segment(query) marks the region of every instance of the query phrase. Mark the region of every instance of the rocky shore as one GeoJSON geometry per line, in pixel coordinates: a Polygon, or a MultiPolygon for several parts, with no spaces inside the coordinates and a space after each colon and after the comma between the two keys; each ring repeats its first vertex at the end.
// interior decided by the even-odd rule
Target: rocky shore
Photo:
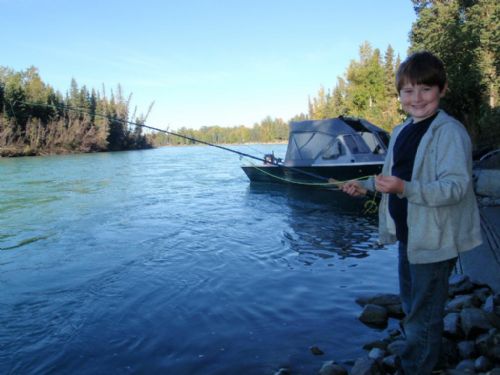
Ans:
{"type": "MultiPolygon", "coordinates": [[[[443,352],[437,367],[436,374],[462,375],[469,374],[500,375],[500,294],[493,291],[489,286],[476,283],[471,281],[468,276],[457,274],[451,276],[449,294],[444,320],[443,345],[443,352]]],[[[355,360],[341,363],[333,360],[325,361],[318,371],[318,375],[372,375],[399,374],[399,360],[392,343],[402,338],[401,329],[384,330],[386,336],[364,345],[365,355],[355,360]]],[[[361,308],[359,319],[370,328],[387,328],[391,319],[400,321],[404,316],[398,295],[388,294],[380,294],[356,299],[361,308]]],[[[281,368],[274,375],[294,375],[293,369],[281,368]]],[[[321,349],[313,346],[310,351],[314,354],[321,354],[321,349]]]]}

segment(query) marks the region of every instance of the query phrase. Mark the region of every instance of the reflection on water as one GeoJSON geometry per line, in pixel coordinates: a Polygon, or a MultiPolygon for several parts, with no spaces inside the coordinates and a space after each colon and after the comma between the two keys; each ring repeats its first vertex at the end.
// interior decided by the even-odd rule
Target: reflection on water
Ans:
{"type": "Polygon", "coordinates": [[[268,195],[274,199],[281,198],[288,208],[286,218],[289,228],[283,231],[283,245],[299,254],[301,260],[308,265],[317,258],[327,259],[332,257],[345,258],[363,258],[369,255],[369,251],[380,248],[375,236],[376,228],[376,214],[366,214],[365,204],[367,199],[352,198],[337,190],[313,189],[275,184],[254,184],[250,184],[249,193],[259,195],[268,195]]]}

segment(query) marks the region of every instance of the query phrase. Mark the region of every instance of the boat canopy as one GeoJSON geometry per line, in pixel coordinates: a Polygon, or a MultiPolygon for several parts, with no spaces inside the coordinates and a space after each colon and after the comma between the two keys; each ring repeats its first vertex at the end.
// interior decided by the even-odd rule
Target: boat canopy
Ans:
{"type": "Polygon", "coordinates": [[[363,119],[341,117],[323,120],[310,120],[290,123],[289,140],[284,164],[298,166],[317,165],[344,162],[378,162],[383,161],[388,146],[389,134],[382,129],[363,119]]]}

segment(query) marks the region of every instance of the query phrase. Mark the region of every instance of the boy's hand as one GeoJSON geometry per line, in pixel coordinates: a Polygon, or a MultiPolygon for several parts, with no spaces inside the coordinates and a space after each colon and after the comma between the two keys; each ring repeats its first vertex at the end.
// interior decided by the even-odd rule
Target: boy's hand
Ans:
{"type": "Polygon", "coordinates": [[[384,193],[401,194],[404,190],[404,180],[394,176],[387,176],[379,175],[375,177],[375,187],[377,191],[384,193]]]}
{"type": "Polygon", "coordinates": [[[360,183],[358,181],[352,180],[354,181],[349,181],[341,185],[340,187],[342,191],[350,195],[355,197],[362,196],[366,195],[367,191],[366,189],[362,187],[360,183]]]}

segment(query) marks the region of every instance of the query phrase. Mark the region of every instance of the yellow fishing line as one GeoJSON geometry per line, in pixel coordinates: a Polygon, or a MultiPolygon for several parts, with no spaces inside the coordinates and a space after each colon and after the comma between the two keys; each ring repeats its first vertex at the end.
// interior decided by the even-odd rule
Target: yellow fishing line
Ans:
{"type": "MultiPolygon", "coordinates": [[[[304,185],[311,186],[338,186],[343,184],[346,182],[354,180],[363,180],[373,176],[364,176],[352,179],[341,181],[331,178],[328,180],[332,182],[307,182],[295,180],[278,176],[264,170],[264,169],[260,168],[256,165],[250,161],[249,162],[254,168],[262,173],[281,181],[288,182],[294,184],[304,185]]],[[[286,166],[283,167],[286,168],[286,166]]]]}
{"type": "Polygon", "coordinates": [[[378,210],[378,202],[376,201],[377,193],[379,192],[375,191],[373,197],[365,202],[364,205],[364,209],[363,214],[373,214],[377,212],[378,210]]]}
{"type": "MultiPolygon", "coordinates": [[[[260,168],[250,161],[248,162],[257,170],[262,173],[278,180],[293,184],[311,186],[328,186],[330,187],[335,186],[337,190],[341,190],[339,186],[343,184],[348,181],[357,180],[364,180],[373,176],[362,176],[357,178],[341,181],[334,179],[330,178],[329,181],[324,183],[320,182],[316,183],[312,182],[307,182],[290,179],[277,176],[261,168],[260,168]]],[[[375,191],[373,197],[364,203],[364,209],[363,214],[372,214],[377,212],[378,208],[377,195],[378,191],[375,191]]]]}

